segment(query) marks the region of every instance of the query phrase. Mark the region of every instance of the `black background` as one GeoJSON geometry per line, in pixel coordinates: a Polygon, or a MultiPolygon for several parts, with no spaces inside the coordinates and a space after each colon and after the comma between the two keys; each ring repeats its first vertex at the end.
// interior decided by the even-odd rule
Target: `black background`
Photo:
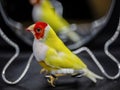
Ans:
{"type": "MultiPolygon", "coordinates": [[[[29,69],[29,70],[24,78],[18,84],[14,85],[9,85],[5,84],[0,75],[0,90],[120,90],[120,81],[119,77],[117,80],[109,80],[105,78],[103,79],[105,80],[98,80],[98,82],[96,84],[92,83],[89,79],[85,78],[86,77],[81,78],[63,77],[59,78],[56,82],[56,87],[54,88],[49,85],[44,77],[44,75],[40,74],[39,73],[39,72],[41,68],[34,58],[29,69]]],[[[114,74],[118,71],[117,70],[116,64],[111,61],[110,58],[106,56],[104,52],[104,48],[103,48],[106,41],[112,36],[116,29],[118,24],[120,8],[120,1],[118,0],[116,0],[116,4],[114,8],[114,10],[110,19],[108,23],[94,39],[87,44],[84,46],[86,46],[92,50],[95,55],[102,64],[107,72],[111,75],[116,75],[114,74]]],[[[14,61],[7,71],[6,76],[11,80],[15,80],[20,75],[24,68],[27,62],[29,57],[32,52],[32,46],[27,45],[27,44],[20,39],[15,34],[5,23],[3,19],[0,14],[0,26],[8,37],[17,43],[20,47],[21,52],[20,53],[19,57],[14,61]]],[[[8,12],[9,17],[10,16],[14,19],[22,22],[31,19],[31,14],[30,16],[32,6],[30,5],[29,5],[28,1],[24,0],[7,0],[9,3],[10,4],[8,5],[13,4],[13,7],[12,9],[6,7],[8,12]],[[23,11],[26,14],[22,14],[23,11]],[[16,8],[14,8],[15,5],[16,8]]],[[[13,48],[11,47],[0,37],[0,74],[4,66],[14,53],[15,52],[13,48]]],[[[63,15],[68,18],[78,19],[76,18],[83,19],[93,19],[92,15],[89,11],[89,7],[85,2],[86,0],[82,1],[84,2],[81,4],[81,7],[86,7],[84,8],[86,12],[82,13],[82,15],[79,13],[74,16],[72,16],[68,13],[71,13],[71,11],[68,11],[67,13],[67,8],[66,7],[66,14],[63,15]],[[84,5],[82,5],[82,4],[86,4],[84,5]],[[89,18],[88,16],[89,14],[89,18]]],[[[102,74],[97,67],[93,62],[89,55],[85,52],[83,52],[78,55],[88,66],[91,70],[100,75],[103,76],[102,74]]],[[[111,45],[109,49],[112,54],[120,61],[120,57],[119,53],[120,51],[120,37],[118,37],[114,44],[111,45]]],[[[67,1],[63,0],[60,1],[69,6],[70,5],[74,6],[77,8],[78,1],[75,2],[69,1],[69,5],[68,5],[67,1]]],[[[74,9],[72,12],[76,12],[74,9]]]]}

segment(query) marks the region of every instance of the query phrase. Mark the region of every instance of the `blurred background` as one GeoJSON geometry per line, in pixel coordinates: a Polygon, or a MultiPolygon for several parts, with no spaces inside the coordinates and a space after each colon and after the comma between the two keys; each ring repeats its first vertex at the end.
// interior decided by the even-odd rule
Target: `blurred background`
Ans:
{"type": "MultiPolygon", "coordinates": [[[[98,19],[103,16],[107,13],[110,7],[111,3],[112,0],[89,0],[91,1],[87,0],[79,0],[73,1],[71,0],[68,2],[64,0],[58,0],[63,6],[63,17],[67,19],[68,20],[72,21],[85,22],[90,22],[94,20],[98,19]]],[[[8,16],[17,21],[23,22],[28,21],[32,21],[32,17],[31,15],[33,6],[29,3],[29,0],[1,0],[3,3],[4,8],[8,16]]]]}

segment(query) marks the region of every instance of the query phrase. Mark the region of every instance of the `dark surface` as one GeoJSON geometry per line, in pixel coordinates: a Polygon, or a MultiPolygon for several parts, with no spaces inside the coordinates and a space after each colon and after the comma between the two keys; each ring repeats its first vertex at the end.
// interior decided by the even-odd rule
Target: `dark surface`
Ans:
{"type": "MultiPolygon", "coordinates": [[[[39,72],[41,68],[34,58],[32,61],[31,65],[26,75],[18,84],[14,85],[9,85],[5,84],[0,75],[0,90],[120,90],[120,79],[114,80],[109,80],[105,78],[103,79],[105,80],[97,80],[99,81],[95,84],[93,83],[88,79],[84,77],[80,78],[75,78],[68,76],[59,78],[56,82],[56,87],[54,88],[49,85],[44,77],[44,75],[39,73],[39,72]]],[[[90,42],[86,45],[86,46],[90,48],[107,71],[110,75],[116,75],[114,74],[118,71],[117,70],[116,64],[111,61],[110,58],[105,55],[103,48],[106,41],[112,36],[115,31],[117,27],[118,23],[120,8],[120,1],[118,0],[117,0],[115,8],[114,6],[114,11],[108,23],[98,35],[90,42]]],[[[0,23],[0,26],[7,35],[20,46],[20,49],[21,51],[19,56],[12,64],[8,69],[6,74],[7,76],[10,80],[15,80],[20,75],[24,68],[27,62],[29,57],[32,52],[32,47],[27,45],[27,44],[20,40],[7,26],[2,19],[3,18],[0,18],[2,23],[0,23]]],[[[14,53],[15,52],[13,48],[11,47],[0,37],[0,74],[4,66],[14,53]]],[[[93,62],[89,55],[85,52],[83,52],[78,55],[88,66],[91,70],[100,75],[103,76],[102,74],[97,67],[93,62]]],[[[120,54],[119,56],[120,48],[120,37],[118,37],[114,44],[111,45],[109,49],[112,54],[119,60],[120,60],[120,54]]]]}

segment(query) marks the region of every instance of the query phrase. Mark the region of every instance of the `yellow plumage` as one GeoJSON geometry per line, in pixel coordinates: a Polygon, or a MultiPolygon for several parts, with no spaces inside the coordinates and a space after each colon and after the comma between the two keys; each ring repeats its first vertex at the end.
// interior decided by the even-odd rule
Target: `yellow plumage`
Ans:
{"type": "Polygon", "coordinates": [[[45,44],[48,45],[49,48],[46,54],[45,62],[49,65],[54,67],[57,68],[70,68],[77,69],[86,68],[86,65],[79,59],[81,58],[79,58],[70,51],[64,44],[57,36],[53,30],[51,28],[50,31],[49,31],[45,41],[45,44]]]}

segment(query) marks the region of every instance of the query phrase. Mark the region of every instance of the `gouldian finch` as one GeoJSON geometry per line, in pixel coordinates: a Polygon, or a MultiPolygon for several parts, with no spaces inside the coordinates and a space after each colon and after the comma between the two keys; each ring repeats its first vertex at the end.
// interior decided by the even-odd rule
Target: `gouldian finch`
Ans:
{"type": "Polygon", "coordinates": [[[50,26],[50,25],[44,22],[35,22],[37,23],[31,25],[26,29],[29,31],[33,33],[35,40],[34,38],[33,47],[33,52],[36,59],[42,67],[41,72],[46,72],[48,74],[49,72],[49,75],[47,75],[45,76],[49,78],[48,82],[53,86],[54,86],[54,82],[56,79],[56,77],[67,75],[77,75],[77,77],[81,76],[81,72],[82,74],[82,75],[87,77],[92,80],[92,81],[96,83],[98,81],[95,79],[103,79],[102,77],[97,75],[88,69],[87,67],[78,56],[72,53],[65,45],[50,26]]]}
{"type": "Polygon", "coordinates": [[[76,42],[80,41],[80,35],[78,35],[75,31],[71,30],[70,25],[62,16],[55,12],[53,5],[50,3],[50,0],[30,0],[30,1],[34,1],[34,5],[33,11],[32,13],[33,19],[35,22],[38,21],[43,21],[49,23],[52,27],[56,33],[57,34],[58,34],[60,38],[64,41],[66,41],[68,37],[73,43],[78,43],[76,42]],[[36,1],[36,4],[35,2],[36,1]]]}

